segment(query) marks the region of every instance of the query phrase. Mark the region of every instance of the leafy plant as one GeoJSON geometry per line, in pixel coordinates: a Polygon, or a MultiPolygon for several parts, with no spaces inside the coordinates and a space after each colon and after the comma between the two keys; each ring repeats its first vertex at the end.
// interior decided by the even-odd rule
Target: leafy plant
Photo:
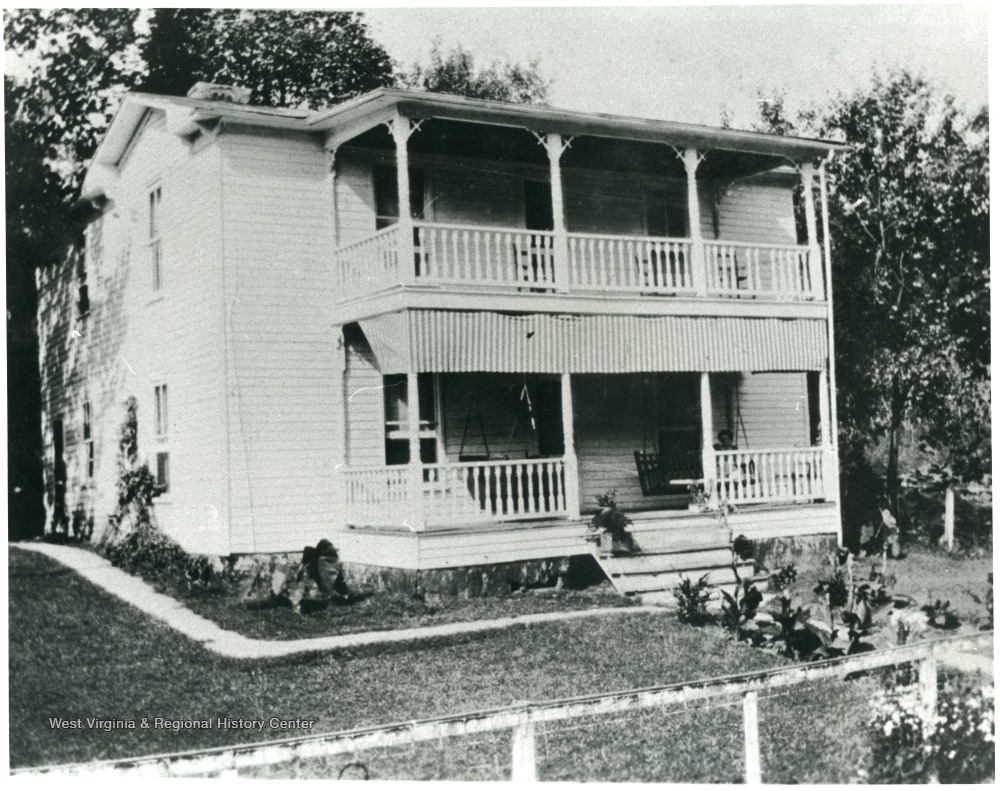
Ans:
{"type": "Polygon", "coordinates": [[[630,554],[638,550],[633,537],[627,528],[632,524],[632,520],[625,514],[618,510],[615,490],[598,496],[596,500],[601,510],[592,518],[590,525],[590,531],[599,531],[611,538],[614,552],[630,554]]]}
{"type": "Polygon", "coordinates": [[[830,608],[842,607],[848,605],[849,595],[848,579],[843,571],[837,570],[829,577],[821,578],[812,591],[818,595],[826,599],[830,608]]]}
{"type": "Polygon", "coordinates": [[[798,574],[794,564],[788,564],[769,575],[769,581],[773,590],[782,591],[788,591],[797,579],[798,574]]]}
{"type": "Polygon", "coordinates": [[[988,588],[985,597],[981,597],[971,591],[967,591],[970,597],[979,604],[985,605],[986,615],[977,618],[976,621],[981,630],[991,630],[994,628],[993,615],[994,606],[993,595],[993,573],[989,572],[987,576],[988,584],[988,588]]]}
{"type": "Polygon", "coordinates": [[[682,577],[680,581],[673,589],[673,594],[678,604],[678,619],[683,623],[694,625],[701,625],[711,620],[707,607],[710,595],[708,581],[707,583],[708,573],[693,581],[687,577],[682,577]]]}
{"type": "Polygon", "coordinates": [[[723,599],[721,615],[723,625],[732,636],[739,641],[759,645],[764,641],[765,637],[755,622],[758,610],[763,601],[763,596],[752,579],[741,578],[734,562],[733,569],[736,581],[732,594],[724,589],[720,591],[723,599]]]}
{"type": "Polygon", "coordinates": [[[961,621],[958,615],[951,609],[950,601],[942,601],[938,599],[934,603],[930,603],[921,607],[920,610],[928,616],[928,624],[933,628],[945,630],[952,630],[956,629],[961,625],[961,621]]]}
{"type": "Polygon", "coordinates": [[[732,550],[735,556],[741,560],[745,561],[755,559],[756,549],[754,542],[747,538],[742,534],[735,537],[732,542],[732,550]]]}

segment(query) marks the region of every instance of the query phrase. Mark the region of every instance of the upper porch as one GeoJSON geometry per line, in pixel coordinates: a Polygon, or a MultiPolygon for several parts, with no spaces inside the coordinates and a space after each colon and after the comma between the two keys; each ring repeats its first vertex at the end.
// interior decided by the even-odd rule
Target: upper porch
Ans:
{"type": "Polygon", "coordinates": [[[824,265],[816,219],[814,161],[837,146],[831,143],[710,128],[388,91],[381,99],[339,109],[326,143],[333,180],[336,247],[332,259],[336,289],[336,324],[363,317],[366,305],[392,297],[395,307],[447,307],[427,300],[436,295],[488,295],[523,310],[584,310],[578,303],[598,299],[641,304],[654,313],[685,312],[819,318],[825,298],[824,265]]]}

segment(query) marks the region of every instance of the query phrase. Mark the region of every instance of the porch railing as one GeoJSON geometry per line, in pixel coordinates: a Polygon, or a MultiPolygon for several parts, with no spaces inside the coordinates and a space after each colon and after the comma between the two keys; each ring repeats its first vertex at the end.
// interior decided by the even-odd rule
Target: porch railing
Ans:
{"type": "Polygon", "coordinates": [[[401,283],[401,274],[399,266],[399,229],[396,224],[383,229],[367,239],[339,249],[334,253],[335,276],[340,299],[344,301],[375,293],[401,283]]]}
{"type": "Polygon", "coordinates": [[[571,288],[667,294],[682,293],[695,293],[692,266],[692,241],[685,239],[676,239],[568,233],[571,288]]]}
{"type": "Polygon", "coordinates": [[[731,297],[752,296],[772,297],[778,299],[795,300],[813,297],[817,290],[813,281],[813,262],[809,259],[814,253],[809,247],[785,245],[762,245],[734,242],[713,241],[704,243],[709,293],[731,297]]]}
{"type": "Polygon", "coordinates": [[[724,241],[695,242],[690,239],[579,233],[557,235],[550,231],[469,226],[414,221],[412,239],[403,239],[399,225],[389,226],[367,239],[335,251],[334,263],[341,300],[349,300],[397,285],[414,284],[516,288],[526,291],[595,291],[638,294],[803,300],[823,296],[818,249],[796,245],[769,245],[724,241]]]}
{"type": "Polygon", "coordinates": [[[416,276],[419,281],[538,287],[548,289],[555,287],[554,236],[552,232],[507,228],[484,228],[416,222],[415,226],[416,252],[418,263],[416,276]]]}
{"type": "Polygon", "coordinates": [[[406,465],[391,465],[376,467],[347,469],[344,473],[345,516],[347,523],[357,525],[442,525],[502,521],[568,515],[565,484],[565,464],[562,458],[522,460],[445,463],[421,465],[419,488],[412,485],[412,469],[406,465]],[[419,491],[419,501],[413,501],[415,491],[419,491]]]}
{"type": "Polygon", "coordinates": [[[826,448],[795,449],[714,451],[715,461],[715,479],[719,496],[733,504],[800,502],[827,498],[826,448]]]}

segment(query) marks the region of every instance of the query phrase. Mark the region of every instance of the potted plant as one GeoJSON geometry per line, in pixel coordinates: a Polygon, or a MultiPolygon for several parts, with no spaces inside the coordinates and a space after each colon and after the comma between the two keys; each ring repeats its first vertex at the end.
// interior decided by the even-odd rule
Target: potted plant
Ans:
{"type": "Polygon", "coordinates": [[[598,533],[602,550],[609,551],[613,555],[629,555],[639,550],[628,528],[632,524],[632,520],[625,514],[618,510],[616,500],[616,490],[596,497],[600,509],[590,522],[590,530],[598,533]]]}

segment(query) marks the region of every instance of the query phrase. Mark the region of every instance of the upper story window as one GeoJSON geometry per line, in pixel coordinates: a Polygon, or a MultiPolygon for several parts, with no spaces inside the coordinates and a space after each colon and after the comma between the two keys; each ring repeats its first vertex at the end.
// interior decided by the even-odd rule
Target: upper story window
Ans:
{"type": "MultiPolygon", "coordinates": [[[[373,173],[376,217],[376,229],[380,230],[399,221],[399,210],[397,172],[395,167],[385,166],[376,166],[373,173]]],[[[409,168],[411,214],[413,219],[423,219],[425,210],[424,191],[424,177],[422,169],[409,168]]]]}
{"type": "Polygon", "coordinates": [[[80,317],[86,316],[90,310],[88,273],[98,271],[103,257],[103,217],[98,217],[89,224],[85,232],[85,247],[84,254],[79,258],[77,267],[78,289],[78,312],[80,317]]]}
{"type": "Polygon", "coordinates": [[[155,398],[156,420],[155,426],[157,438],[165,438],[168,434],[168,415],[167,392],[167,385],[163,384],[155,387],[155,398]]]}
{"type": "Polygon", "coordinates": [[[648,192],[646,198],[646,228],[648,236],[659,237],[685,238],[689,236],[687,206],[683,196],[670,193],[648,192]]]}
{"type": "Polygon", "coordinates": [[[153,291],[159,291],[163,284],[162,261],[162,253],[160,233],[161,217],[162,187],[158,185],[149,192],[149,214],[148,218],[149,240],[149,254],[153,291]]]}

